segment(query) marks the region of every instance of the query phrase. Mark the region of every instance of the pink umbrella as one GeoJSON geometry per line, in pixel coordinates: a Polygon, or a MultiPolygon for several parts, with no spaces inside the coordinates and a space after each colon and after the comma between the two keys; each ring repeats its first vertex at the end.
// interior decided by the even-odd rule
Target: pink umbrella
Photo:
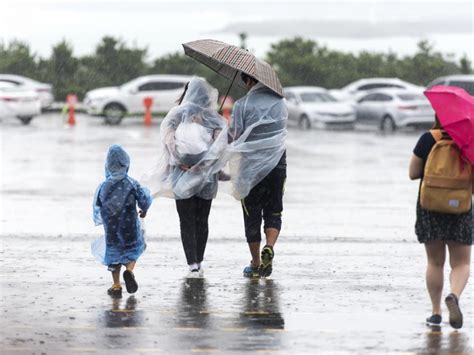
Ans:
{"type": "Polygon", "coordinates": [[[438,85],[424,92],[425,96],[427,97],[436,113],[441,124],[448,133],[467,159],[474,165],[474,97],[469,95],[464,89],[456,87],[438,85]]]}

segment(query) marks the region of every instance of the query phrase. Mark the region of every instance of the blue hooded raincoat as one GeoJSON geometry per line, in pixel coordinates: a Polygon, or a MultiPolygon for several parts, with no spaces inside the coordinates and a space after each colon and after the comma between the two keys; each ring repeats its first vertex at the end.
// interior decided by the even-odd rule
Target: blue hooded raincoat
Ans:
{"type": "Polygon", "coordinates": [[[129,156],[121,146],[113,145],[109,148],[105,168],[106,179],[97,189],[93,203],[93,218],[96,225],[104,224],[105,235],[92,243],[92,250],[94,257],[105,265],[127,264],[132,261],[136,261],[146,248],[143,231],[141,227],[137,212],[137,205],[141,210],[146,212],[152,203],[152,199],[149,191],[127,175],[130,164],[129,156]]]}

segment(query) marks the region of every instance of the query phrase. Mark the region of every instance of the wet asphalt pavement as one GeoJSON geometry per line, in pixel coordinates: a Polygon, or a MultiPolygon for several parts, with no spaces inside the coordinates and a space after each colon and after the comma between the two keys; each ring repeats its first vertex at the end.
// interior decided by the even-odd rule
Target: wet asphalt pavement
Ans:
{"type": "Polygon", "coordinates": [[[78,115],[78,125],[72,129],[64,127],[59,115],[40,116],[25,128],[15,121],[0,122],[1,138],[1,308],[0,354],[65,354],[88,353],[106,354],[155,353],[263,353],[382,354],[386,353],[469,354],[473,352],[474,287],[469,283],[461,300],[466,325],[459,331],[451,330],[445,313],[441,330],[428,329],[423,322],[430,312],[430,304],[424,285],[425,255],[413,232],[417,183],[407,180],[407,164],[419,132],[404,132],[384,137],[372,131],[301,131],[290,129],[288,144],[288,177],[282,234],[276,248],[274,275],[267,280],[247,280],[242,277],[242,269],[249,261],[239,203],[230,196],[228,183],[221,184],[219,197],[214,201],[210,219],[210,236],[206,254],[204,279],[184,280],[187,271],[179,237],[179,223],[173,200],[155,200],[147,218],[147,250],[137,264],[136,275],[140,288],[133,297],[125,293],[121,299],[112,299],[105,293],[111,282],[110,274],[90,256],[90,241],[102,232],[101,227],[94,227],[91,218],[92,194],[103,177],[103,165],[108,145],[121,143],[131,155],[131,176],[138,179],[156,163],[159,140],[158,121],[150,128],[143,127],[139,120],[130,120],[117,127],[104,126],[99,119],[78,115]]]}

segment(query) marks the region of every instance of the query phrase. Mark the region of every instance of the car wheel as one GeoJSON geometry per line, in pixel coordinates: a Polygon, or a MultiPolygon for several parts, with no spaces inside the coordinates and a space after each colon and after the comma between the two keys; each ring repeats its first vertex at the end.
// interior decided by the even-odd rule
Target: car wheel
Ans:
{"type": "Polygon", "coordinates": [[[298,123],[298,127],[303,130],[307,130],[311,129],[311,123],[307,115],[302,115],[299,120],[298,123]]]}
{"type": "Polygon", "coordinates": [[[105,118],[105,122],[108,124],[112,125],[116,125],[120,124],[126,112],[125,108],[121,105],[117,103],[112,103],[107,105],[106,105],[103,112],[105,118]]]}
{"type": "Polygon", "coordinates": [[[396,130],[396,126],[394,121],[392,117],[389,116],[385,116],[382,120],[380,128],[383,133],[392,133],[396,130]]]}
{"type": "Polygon", "coordinates": [[[23,125],[27,125],[30,124],[30,123],[33,118],[32,116],[27,116],[29,117],[19,117],[17,118],[21,121],[23,125]]]}

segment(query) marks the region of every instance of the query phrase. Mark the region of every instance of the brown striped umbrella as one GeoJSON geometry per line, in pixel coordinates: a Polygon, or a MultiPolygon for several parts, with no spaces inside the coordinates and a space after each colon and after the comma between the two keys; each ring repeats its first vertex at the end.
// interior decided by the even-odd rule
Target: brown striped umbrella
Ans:
{"type": "Polygon", "coordinates": [[[271,66],[267,63],[256,58],[253,54],[246,50],[220,41],[209,39],[199,40],[183,44],[185,54],[193,58],[229,80],[236,81],[239,86],[246,87],[237,73],[242,72],[256,79],[278,95],[283,97],[283,92],[282,87],[277,75],[271,66]]]}

